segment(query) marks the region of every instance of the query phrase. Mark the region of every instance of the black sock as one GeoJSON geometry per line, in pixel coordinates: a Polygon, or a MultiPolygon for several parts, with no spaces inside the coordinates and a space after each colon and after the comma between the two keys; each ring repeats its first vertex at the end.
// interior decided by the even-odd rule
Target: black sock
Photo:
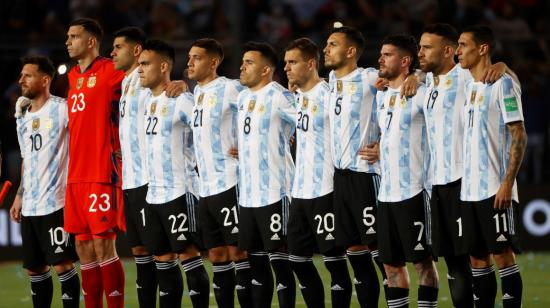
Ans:
{"type": "Polygon", "coordinates": [[[478,308],[483,308],[488,307],[493,308],[495,305],[495,300],[497,289],[497,285],[495,271],[493,266],[485,268],[472,268],[473,284],[475,306],[478,308]]]}
{"type": "Polygon", "coordinates": [[[314,265],[311,257],[307,257],[290,255],[291,267],[298,278],[300,283],[300,289],[306,304],[309,307],[324,307],[324,293],[323,284],[318,272],[314,265]]]}
{"type": "Polygon", "coordinates": [[[241,260],[235,261],[235,276],[236,286],[235,286],[240,307],[252,307],[251,284],[250,263],[249,265],[248,259],[243,259],[241,260]]]}
{"type": "Polygon", "coordinates": [[[469,256],[465,255],[459,256],[447,256],[445,259],[447,265],[448,271],[447,277],[448,281],[453,304],[457,308],[474,308],[473,293],[473,283],[469,260],[469,256]]]}
{"type": "Polygon", "coordinates": [[[209,278],[207,273],[203,265],[202,257],[195,257],[181,262],[187,279],[187,283],[189,288],[189,294],[194,308],[201,308],[209,306],[209,297],[210,287],[209,278]]]}
{"type": "Polygon", "coordinates": [[[58,276],[61,286],[62,300],[64,308],[78,308],[80,300],[80,281],[77,272],[76,267],[70,270],[63,273],[58,274],[58,276]]]}
{"type": "Polygon", "coordinates": [[[379,256],[379,252],[376,248],[376,250],[372,250],[371,253],[373,259],[381,274],[383,280],[382,283],[386,300],[387,303],[387,291],[388,287],[387,278],[384,266],[382,261],[380,260],[379,256]]]}
{"type": "Polygon", "coordinates": [[[156,269],[154,261],[153,256],[149,255],[134,255],[136,265],[137,273],[136,285],[137,289],[137,294],[139,306],[141,308],[156,308],[157,281],[156,274],[156,269]]]}
{"type": "Polygon", "coordinates": [[[393,287],[388,287],[388,291],[387,293],[388,297],[387,302],[388,302],[388,306],[393,308],[402,307],[409,307],[409,289],[393,287]]]}
{"type": "Polygon", "coordinates": [[[437,308],[438,292],[438,288],[431,287],[422,285],[419,285],[418,290],[418,307],[429,308],[437,308]]]}
{"type": "Polygon", "coordinates": [[[50,308],[53,296],[53,284],[50,271],[48,270],[47,272],[37,275],[30,275],[32,299],[34,308],[41,308],[45,307],[50,308]]]}
{"type": "Polygon", "coordinates": [[[502,286],[502,299],[504,308],[512,308],[521,307],[522,297],[522,287],[523,289],[522,280],[518,265],[514,264],[512,266],[499,270],[499,275],[501,280],[502,286]]]}
{"type": "Polygon", "coordinates": [[[159,261],[155,261],[156,269],[156,275],[158,283],[159,293],[159,303],[161,308],[181,307],[181,304],[183,292],[183,280],[177,260],[165,262],[159,261]]]}
{"type": "Polygon", "coordinates": [[[380,287],[377,274],[369,251],[364,250],[362,251],[347,251],[348,257],[354,272],[354,283],[358,300],[361,307],[363,308],[374,307],[378,307],[378,302],[380,287]]]}
{"type": "Polygon", "coordinates": [[[268,254],[264,252],[256,252],[252,253],[249,253],[249,259],[251,270],[251,284],[253,307],[258,308],[271,307],[272,298],[274,285],[272,273],[270,264],[268,254]]]}
{"type": "Polygon", "coordinates": [[[221,262],[213,263],[213,288],[218,308],[234,307],[235,276],[234,265],[232,261],[225,262],[221,262]]]}
{"type": "Polygon", "coordinates": [[[269,258],[272,266],[275,273],[276,281],[277,294],[279,303],[279,307],[286,308],[291,308],[295,307],[296,295],[296,290],[295,279],[291,269],[290,264],[288,253],[274,252],[269,254],[269,258]]]}
{"type": "Polygon", "coordinates": [[[339,254],[324,255],[323,258],[325,265],[331,276],[331,300],[333,308],[346,307],[350,307],[352,291],[352,286],[346,259],[345,255],[343,252],[339,254]]]}

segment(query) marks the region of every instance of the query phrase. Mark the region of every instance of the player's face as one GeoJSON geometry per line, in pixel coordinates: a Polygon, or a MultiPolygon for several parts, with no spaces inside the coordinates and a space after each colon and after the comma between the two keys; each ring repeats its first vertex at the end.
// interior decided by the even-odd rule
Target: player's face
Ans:
{"type": "Polygon", "coordinates": [[[305,59],[299,49],[293,49],[286,51],[284,58],[285,64],[284,70],[286,72],[289,83],[297,86],[302,87],[308,80],[310,76],[310,61],[305,59]]]}
{"type": "Polygon", "coordinates": [[[478,47],[473,39],[472,33],[462,33],[459,38],[457,52],[458,59],[460,64],[463,69],[469,69],[479,62],[481,56],[479,52],[479,45],[478,47]]]}
{"type": "Polygon", "coordinates": [[[327,40],[327,44],[323,51],[324,53],[324,64],[326,68],[332,70],[337,69],[343,66],[347,58],[346,57],[349,48],[346,37],[345,33],[332,33],[327,40]]]}
{"type": "Polygon", "coordinates": [[[444,41],[443,37],[435,34],[429,33],[424,33],[421,37],[420,44],[420,48],[418,53],[420,68],[423,72],[432,72],[436,69],[442,65],[444,58],[444,54],[445,50],[444,41]]]}
{"type": "Polygon", "coordinates": [[[36,98],[44,89],[47,85],[47,75],[39,71],[38,65],[34,64],[25,64],[21,70],[20,77],[18,82],[21,88],[22,96],[32,99],[36,98]]]}
{"type": "Polygon", "coordinates": [[[216,70],[215,60],[207,53],[206,49],[197,46],[193,46],[190,50],[188,55],[189,59],[187,64],[188,66],[188,77],[192,80],[200,82],[205,79],[212,74],[213,70],[216,70]]]}
{"type": "Polygon", "coordinates": [[[148,88],[153,88],[160,82],[162,74],[161,67],[161,58],[153,51],[148,50],[144,50],[140,55],[138,61],[139,65],[138,72],[139,73],[141,86],[148,88]]]}
{"type": "Polygon", "coordinates": [[[379,69],[379,77],[389,79],[387,80],[392,80],[399,76],[400,70],[402,64],[403,58],[400,54],[398,48],[393,45],[386,44],[381,47],[380,56],[378,61],[380,66],[379,69]]]}
{"type": "Polygon", "coordinates": [[[129,42],[123,37],[116,37],[113,42],[113,49],[111,53],[112,58],[115,66],[115,69],[119,70],[128,71],[132,66],[138,54],[136,50],[136,44],[129,42]]]}
{"type": "Polygon", "coordinates": [[[240,80],[241,84],[247,87],[253,87],[261,82],[262,74],[267,66],[264,59],[262,57],[260,52],[256,51],[248,51],[243,54],[242,64],[240,68],[240,80]]]}
{"type": "Polygon", "coordinates": [[[79,25],[69,27],[67,34],[67,38],[66,43],[68,54],[71,59],[78,60],[86,56],[89,51],[93,49],[92,37],[89,33],[85,31],[83,27],[79,25]]]}

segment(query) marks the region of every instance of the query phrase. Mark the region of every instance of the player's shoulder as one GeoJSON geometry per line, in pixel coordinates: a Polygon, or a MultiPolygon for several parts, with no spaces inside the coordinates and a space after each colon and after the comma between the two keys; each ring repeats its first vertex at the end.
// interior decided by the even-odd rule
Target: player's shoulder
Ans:
{"type": "Polygon", "coordinates": [[[510,75],[506,73],[504,73],[498,80],[497,79],[493,85],[494,87],[503,88],[507,89],[512,88],[519,86],[519,85],[515,79],[510,75]]]}
{"type": "Polygon", "coordinates": [[[288,89],[277,82],[273,82],[268,85],[270,87],[277,92],[288,101],[294,102],[295,98],[295,95],[291,92],[288,89]]]}
{"type": "Polygon", "coordinates": [[[173,99],[175,99],[177,103],[187,103],[194,104],[194,97],[192,93],[188,92],[184,92],[175,98],[173,99]]]}

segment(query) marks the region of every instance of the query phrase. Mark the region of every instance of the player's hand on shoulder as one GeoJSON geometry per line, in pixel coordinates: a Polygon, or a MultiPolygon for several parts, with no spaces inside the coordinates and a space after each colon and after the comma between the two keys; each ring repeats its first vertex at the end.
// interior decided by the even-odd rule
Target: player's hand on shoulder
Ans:
{"type": "Polygon", "coordinates": [[[22,96],[20,96],[16,102],[15,109],[15,115],[14,113],[15,118],[19,118],[23,116],[24,114],[24,110],[31,104],[31,100],[29,98],[22,96]]]}
{"type": "Polygon", "coordinates": [[[168,97],[176,97],[185,92],[188,91],[189,88],[186,82],[182,80],[175,80],[169,82],[165,90],[168,97]]]}
{"type": "Polygon", "coordinates": [[[376,89],[380,91],[384,91],[388,86],[389,82],[386,78],[382,78],[378,77],[374,85],[376,89]]]}
{"type": "Polygon", "coordinates": [[[379,144],[378,142],[374,142],[372,143],[364,146],[360,148],[359,153],[361,159],[366,160],[370,163],[374,163],[380,159],[380,151],[379,144]]]}
{"type": "Polygon", "coordinates": [[[508,183],[507,181],[503,181],[500,186],[495,196],[494,207],[494,209],[499,210],[504,210],[512,206],[512,192],[513,184],[508,183]]]}
{"type": "Polygon", "coordinates": [[[295,92],[298,90],[298,86],[295,84],[289,82],[288,85],[288,90],[293,93],[297,93],[295,92]]]}
{"type": "Polygon", "coordinates": [[[12,220],[18,223],[22,222],[21,221],[22,200],[22,197],[19,195],[16,195],[14,201],[10,210],[10,216],[12,220]]]}
{"type": "Polygon", "coordinates": [[[401,88],[400,96],[411,97],[415,95],[416,95],[417,89],[420,85],[419,78],[414,74],[410,74],[404,81],[401,87],[401,88]]]}
{"type": "Polygon", "coordinates": [[[493,83],[503,76],[507,69],[507,65],[503,62],[499,62],[492,65],[486,69],[481,80],[482,82],[487,83],[493,83]]]}

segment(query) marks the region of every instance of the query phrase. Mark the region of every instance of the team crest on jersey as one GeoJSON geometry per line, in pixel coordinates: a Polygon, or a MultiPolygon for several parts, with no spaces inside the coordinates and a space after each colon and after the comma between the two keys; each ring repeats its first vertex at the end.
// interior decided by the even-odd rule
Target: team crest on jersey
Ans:
{"type": "Polygon", "coordinates": [[[308,107],[309,101],[307,97],[303,97],[302,104],[302,110],[306,110],[308,107]]]}
{"type": "Polygon", "coordinates": [[[48,130],[52,128],[53,127],[53,123],[52,119],[46,119],[44,125],[45,129],[49,129],[48,130]]]}
{"type": "Polygon", "coordinates": [[[161,116],[166,116],[168,113],[168,108],[167,106],[163,106],[161,109],[161,116]]]}
{"type": "Polygon", "coordinates": [[[251,100],[248,105],[248,112],[252,112],[253,111],[255,107],[255,102],[256,104],[255,100],[251,100]]]}
{"type": "Polygon", "coordinates": [[[448,77],[445,82],[445,87],[446,89],[450,89],[452,86],[453,82],[451,77],[448,77]]]}
{"type": "Polygon", "coordinates": [[[156,110],[157,103],[155,102],[153,102],[150,107],[150,112],[151,114],[155,114],[156,110]]]}
{"type": "Polygon", "coordinates": [[[265,111],[265,107],[262,103],[262,105],[260,105],[259,110],[260,113],[263,113],[265,111]]]}
{"type": "Polygon", "coordinates": [[[88,78],[87,85],[88,88],[93,88],[96,84],[96,76],[92,76],[88,78]]]}
{"type": "Polygon", "coordinates": [[[315,103],[312,107],[312,110],[313,114],[317,114],[316,113],[318,109],[318,107],[315,103]]]}
{"type": "Polygon", "coordinates": [[[77,90],[78,90],[82,87],[84,78],[82,77],[81,77],[77,79],[77,83],[76,86],[77,90]]]}
{"type": "Polygon", "coordinates": [[[480,95],[477,99],[477,101],[478,105],[482,105],[484,100],[484,96],[482,95],[480,95]]]}
{"type": "Polygon", "coordinates": [[[208,100],[208,104],[211,106],[214,106],[216,103],[217,102],[216,97],[212,96],[210,96],[208,100]]]}
{"type": "Polygon", "coordinates": [[[396,95],[392,95],[390,98],[389,105],[390,108],[393,108],[395,104],[396,100],[396,95]]]}
{"type": "Polygon", "coordinates": [[[128,92],[130,86],[129,82],[125,87],[124,91],[124,95],[126,95],[128,92]]]}
{"type": "Polygon", "coordinates": [[[201,93],[199,97],[198,98],[198,105],[202,105],[204,97],[204,93],[201,93]]]}
{"type": "Polygon", "coordinates": [[[337,91],[339,94],[342,93],[343,89],[343,82],[341,80],[337,80],[337,91]]]}
{"type": "Polygon", "coordinates": [[[471,94],[470,101],[471,104],[474,104],[475,103],[476,93],[477,95],[477,91],[478,90],[474,89],[471,94]]]}
{"type": "Polygon", "coordinates": [[[354,94],[357,90],[357,85],[355,83],[351,83],[349,86],[349,90],[351,94],[354,94]]]}
{"type": "Polygon", "coordinates": [[[37,119],[33,119],[32,124],[32,130],[35,131],[39,129],[40,125],[40,120],[38,117],[37,119]]]}
{"type": "Polygon", "coordinates": [[[435,87],[437,87],[439,84],[439,76],[434,76],[434,79],[433,77],[435,87]]]}

